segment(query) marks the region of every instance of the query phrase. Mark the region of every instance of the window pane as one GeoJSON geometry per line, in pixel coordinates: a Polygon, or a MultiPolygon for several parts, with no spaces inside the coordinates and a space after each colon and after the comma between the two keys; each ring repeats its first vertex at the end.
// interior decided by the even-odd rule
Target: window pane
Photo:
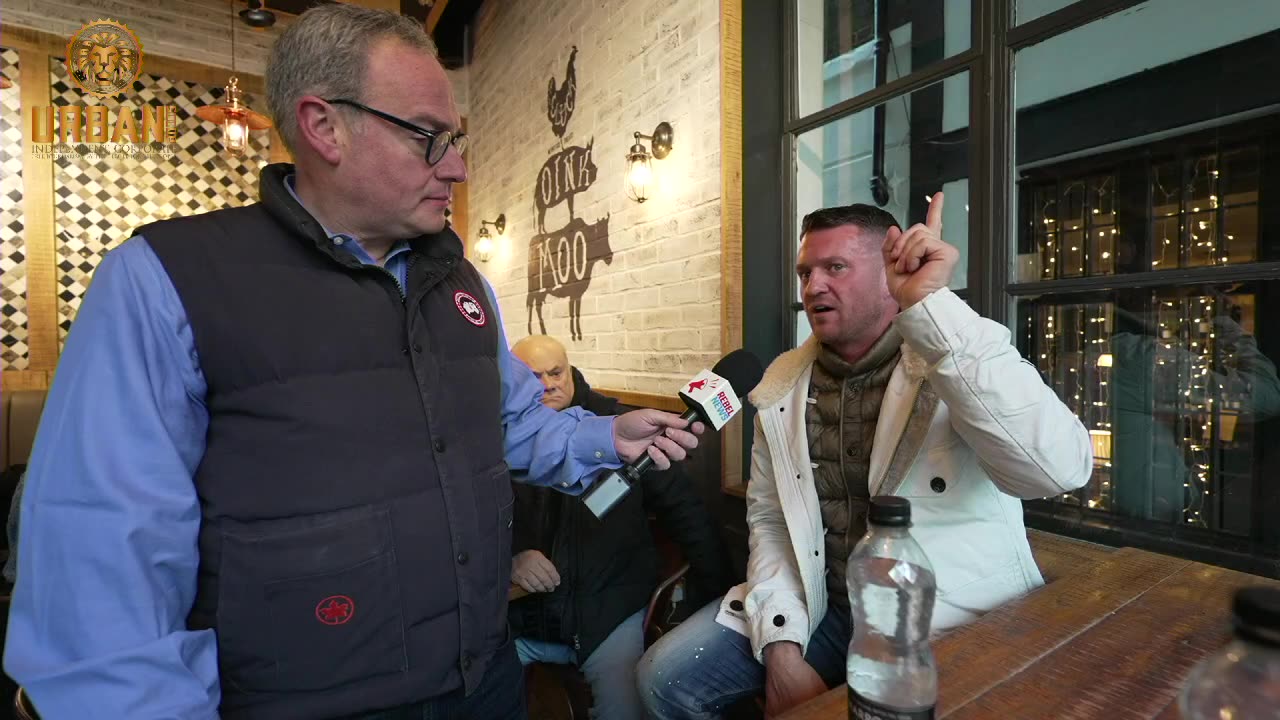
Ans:
{"type": "MultiPolygon", "coordinates": [[[[1270,150],[1280,129],[1279,94],[1270,86],[1248,80],[1276,63],[1274,49],[1280,41],[1280,4],[1269,0],[1244,0],[1240,11],[1225,14],[1211,4],[1174,0],[1149,0],[1019,51],[1015,57],[1015,155],[1018,201],[1016,281],[1022,282],[1223,266],[1280,259],[1280,235],[1258,232],[1269,225],[1259,204],[1268,171],[1279,172],[1280,154],[1270,150]]],[[[1018,8],[1051,11],[1068,3],[1022,1],[1018,8]]]]}
{"type": "Polygon", "coordinates": [[[1020,24],[1038,18],[1073,4],[1077,0],[1015,0],[1015,15],[1014,24],[1020,24]]]}
{"type": "MultiPolygon", "coordinates": [[[[796,139],[794,161],[796,200],[796,234],[806,213],[825,207],[864,203],[884,208],[905,228],[926,218],[929,197],[940,189],[945,195],[943,239],[959,248],[961,256],[949,287],[958,290],[967,287],[968,259],[968,76],[967,72],[804,133],[796,139]],[[884,189],[881,196],[872,187],[884,189]]],[[[798,312],[796,330],[797,342],[802,342],[810,335],[806,317],[798,312]]],[[[794,258],[798,247],[798,237],[792,237],[789,257],[794,258]]]]}
{"type": "Polygon", "coordinates": [[[796,60],[798,108],[800,116],[807,115],[863,93],[970,48],[970,0],[922,0],[908,3],[885,0],[798,0],[796,7],[796,60]],[[883,28],[889,40],[882,44],[877,41],[882,34],[877,27],[883,28]]]}
{"type": "MultiPolygon", "coordinates": [[[[1280,331],[1273,337],[1266,328],[1280,321],[1280,279],[1236,282],[1234,265],[1280,261],[1280,214],[1267,191],[1280,179],[1280,89],[1254,79],[1280,72],[1280,4],[1271,0],[1242,0],[1225,13],[1220,4],[1175,0],[1149,0],[1018,51],[1014,58],[1016,244],[1019,346],[1088,428],[1095,453],[1094,475],[1086,489],[1027,507],[1033,524],[1112,543],[1133,544],[1280,576],[1280,524],[1271,520],[1280,504],[1280,454],[1271,451],[1280,441],[1280,382],[1272,359],[1280,350],[1280,331]],[[1068,278],[1074,282],[1035,288],[1036,283],[1068,278]],[[1135,275],[1128,288],[1113,276],[1135,275]]],[[[1069,4],[1051,0],[1016,0],[1019,23],[1069,4]]]]}
{"type": "Polygon", "coordinates": [[[1033,243],[1019,242],[1018,278],[1020,282],[1113,274],[1116,266],[1118,230],[1115,224],[1115,176],[1111,174],[1102,175],[1067,178],[1061,181],[1029,182],[1023,184],[1023,191],[1030,195],[1033,204],[1029,223],[1020,228],[1020,233],[1036,238],[1033,243]]]}
{"type": "Polygon", "coordinates": [[[1259,509],[1280,500],[1267,449],[1280,440],[1277,423],[1264,422],[1280,415],[1280,381],[1273,360],[1260,350],[1277,339],[1258,335],[1277,322],[1279,281],[1101,292],[1066,298],[1027,298],[1018,302],[1019,346],[1045,380],[1081,418],[1090,434],[1095,455],[1093,476],[1086,488],[1033,505],[1094,524],[1157,536],[1181,538],[1208,545],[1230,545],[1267,558],[1280,557],[1280,533],[1259,509]]]}

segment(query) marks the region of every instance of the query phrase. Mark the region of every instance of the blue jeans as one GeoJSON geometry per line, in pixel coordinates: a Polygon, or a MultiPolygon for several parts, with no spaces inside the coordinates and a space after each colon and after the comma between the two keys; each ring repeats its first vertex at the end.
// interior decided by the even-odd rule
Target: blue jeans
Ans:
{"type": "MultiPolygon", "coordinates": [[[[653,720],[699,720],[719,718],[725,709],[743,698],[760,695],[765,685],[765,667],[755,660],[749,638],[716,622],[721,600],[716,600],[700,610],[654,644],[644,656],[637,670],[639,690],[646,709],[653,720]]],[[[851,633],[849,613],[832,606],[810,640],[805,658],[829,687],[839,686],[845,679],[846,655],[851,633]]]]}
{"type": "Polygon", "coordinates": [[[537,662],[579,666],[590,685],[593,701],[590,717],[608,720],[640,720],[644,717],[637,690],[635,671],[643,652],[643,609],[621,622],[584,662],[579,664],[576,651],[571,646],[522,638],[516,640],[517,651],[522,666],[537,662]]]}

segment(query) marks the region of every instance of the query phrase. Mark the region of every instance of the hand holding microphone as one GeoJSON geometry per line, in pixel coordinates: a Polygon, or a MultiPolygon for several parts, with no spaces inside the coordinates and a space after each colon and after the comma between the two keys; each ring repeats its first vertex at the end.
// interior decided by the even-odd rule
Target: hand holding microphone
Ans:
{"type": "Polygon", "coordinates": [[[685,457],[685,450],[697,446],[695,433],[701,433],[700,424],[720,431],[742,408],[746,397],[762,378],[763,370],[759,360],[747,350],[736,350],[723,357],[710,371],[704,370],[683,386],[679,395],[689,409],[679,417],[661,411],[643,410],[619,416],[615,423],[615,442],[622,459],[634,458],[630,464],[601,476],[584,495],[584,503],[600,519],[629,492],[631,486],[651,467],[668,468],[672,460],[679,461],[685,457]],[[689,425],[692,433],[680,429],[689,425]]]}
{"type": "Polygon", "coordinates": [[[704,433],[705,427],[702,423],[692,422],[667,412],[651,409],[641,409],[618,416],[614,424],[614,441],[619,457],[627,463],[647,459],[660,470],[668,469],[672,463],[685,459],[687,452],[697,446],[697,435],[704,433]]]}

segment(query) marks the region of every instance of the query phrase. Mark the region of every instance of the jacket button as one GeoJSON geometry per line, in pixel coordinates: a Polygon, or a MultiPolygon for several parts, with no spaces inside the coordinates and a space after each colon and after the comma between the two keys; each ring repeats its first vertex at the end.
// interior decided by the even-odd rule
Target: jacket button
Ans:
{"type": "Polygon", "coordinates": [[[419,353],[419,355],[422,351],[422,347],[419,344],[415,343],[412,345],[412,349],[414,353],[419,353]]]}
{"type": "Polygon", "coordinates": [[[854,447],[850,447],[846,450],[846,454],[850,457],[854,457],[856,455],[856,451],[854,447]]]}
{"type": "Polygon", "coordinates": [[[738,600],[734,600],[730,602],[730,608],[734,611],[742,611],[744,608],[743,602],[738,600]]]}
{"type": "Polygon", "coordinates": [[[773,620],[773,624],[777,627],[783,627],[786,621],[784,617],[779,614],[774,616],[773,620]]]}
{"type": "Polygon", "coordinates": [[[405,346],[401,348],[402,355],[406,355],[405,356],[409,355],[410,350],[408,346],[405,346]]]}
{"type": "Polygon", "coordinates": [[[434,448],[437,453],[444,453],[446,449],[446,444],[442,439],[438,439],[434,441],[434,448]]]}
{"type": "Polygon", "coordinates": [[[469,560],[469,556],[467,552],[463,551],[458,554],[456,559],[459,565],[466,565],[469,560]]]}
{"type": "Polygon", "coordinates": [[[946,490],[946,483],[944,479],[940,477],[934,477],[930,482],[930,486],[933,491],[940,494],[946,490]]]}

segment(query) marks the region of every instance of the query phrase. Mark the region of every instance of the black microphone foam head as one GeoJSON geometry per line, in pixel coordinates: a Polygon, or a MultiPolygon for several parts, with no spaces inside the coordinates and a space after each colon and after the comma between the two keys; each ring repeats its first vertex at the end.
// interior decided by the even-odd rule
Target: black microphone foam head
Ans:
{"type": "Polygon", "coordinates": [[[744,349],[739,349],[731,352],[720,359],[712,369],[712,372],[728,381],[735,394],[744,400],[760,381],[763,375],[763,368],[758,358],[752,353],[744,349]]]}

